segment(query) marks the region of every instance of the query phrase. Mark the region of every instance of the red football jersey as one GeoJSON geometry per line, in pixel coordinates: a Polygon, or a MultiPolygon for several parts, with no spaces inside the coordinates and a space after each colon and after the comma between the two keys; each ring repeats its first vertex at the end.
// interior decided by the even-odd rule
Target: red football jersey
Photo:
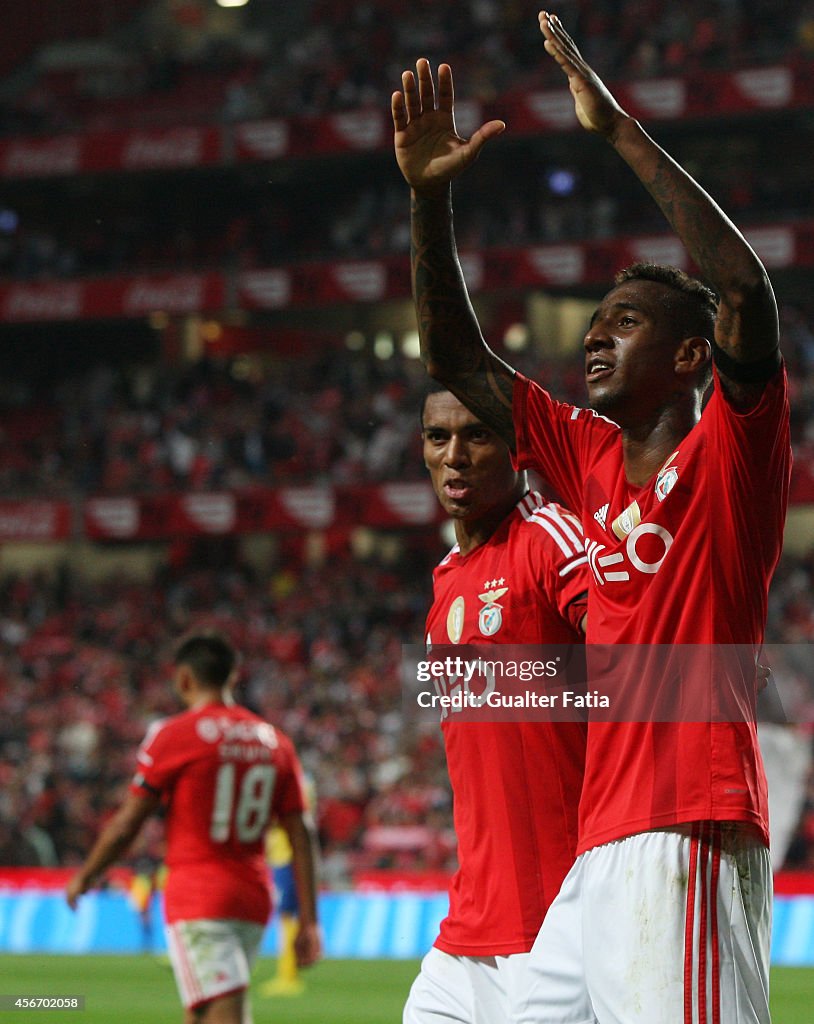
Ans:
{"type": "MultiPolygon", "coordinates": [[[[513,392],[518,466],[538,468],[582,518],[590,569],[588,644],[749,645],[756,655],[763,641],[770,580],[781,550],[791,463],[786,371],[781,371],[767,384],[758,406],[744,415],[735,411],[723,395],[718,378],[700,420],[645,486],[636,488],[625,481],[620,427],[593,412],[554,401],[542,388],[518,374],[513,392]]],[[[768,840],[766,784],[753,722],[590,723],[580,818],[579,852],[628,834],[694,820],[732,820],[750,823],[768,840]]]]}
{"type": "MultiPolygon", "coordinates": [[[[585,727],[581,723],[511,722],[457,722],[452,712],[442,725],[452,791],[459,866],[451,884],[449,913],[442,923],[436,945],[446,953],[476,956],[529,951],[545,915],[575,857],[578,802],[584,765],[585,727]]],[[[535,494],[526,495],[488,541],[462,558],[456,546],[434,571],[434,602],[426,621],[428,647],[452,644],[568,644],[582,641],[577,628],[585,612],[586,573],[581,527],[575,517],[535,494]]]]}
{"type": "Polygon", "coordinates": [[[286,736],[243,707],[213,703],[157,722],[148,732],[138,754],[138,770],[130,789],[137,794],[146,790],[161,796],[167,804],[166,822],[168,879],[164,896],[167,922],[204,918],[229,918],[265,924],[271,911],[268,871],[264,854],[265,831],[273,817],[301,811],[305,808],[300,766],[292,744],[286,736]]]}

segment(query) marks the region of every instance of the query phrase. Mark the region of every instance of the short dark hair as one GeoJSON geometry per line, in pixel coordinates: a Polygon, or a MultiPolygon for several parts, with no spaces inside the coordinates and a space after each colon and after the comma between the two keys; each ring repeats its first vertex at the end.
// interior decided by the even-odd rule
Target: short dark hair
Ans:
{"type": "Polygon", "coordinates": [[[238,664],[238,654],[230,642],[220,633],[213,631],[200,631],[188,635],[180,640],[174,652],[174,662],[176,666],[185,665],[190,668],[199,682],[205,686],[219,689],[225,686],[238,664]]]}
{"type": "MultiPolygon", "coordinates": [[[[670,305],[670,311],[676,318],[676,326],[683,337],[702,337],[713,343],[718,307],[717,295],[702,282],[674,266],[639,261],[618,272],[614,279],[614,285],[618,286],[629,281],[644,280],[664,285],[676,292],[676,303],[670,305]]],[[[698,385],[701,392],[705,391],[712,381],[712,361],[709,359],[699,376],[698,385]]]]}
{"type": "Polygon", "coordinates": [[[690,276],[678,268],[661,264],[639,262],[631,265],[617,273],[614,279],[614,285],[618,286],[629,281],[644,280],[665,285],[678,293],[677,303],[671,311],[678,315],[682,333],[686,332],[684,336],[701,336],[713,341],[718,302],[715,293],[699,280],[690,276]]]}
{"type": "Polygon", "coordinates": [[[420,404],[420,425],[423,432],[424,426],[424,417],[426,402],[431,395],[449,392],[449,389],[442,383],[430,377],[422,393],[420,404]]]}

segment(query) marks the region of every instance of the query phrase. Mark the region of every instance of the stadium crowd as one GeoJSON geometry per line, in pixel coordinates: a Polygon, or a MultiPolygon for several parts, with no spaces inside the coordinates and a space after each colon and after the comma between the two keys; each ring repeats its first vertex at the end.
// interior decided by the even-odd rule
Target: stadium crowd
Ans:
{"type": "MultiPolygon", "coordinates": [[[[150,721],[177,710],[167,684],[171,644],[185,628],[205,626],[223,630],[243,651],[240,697],[293,736],[316,789],[327,882],[345,881],[360,868],[403,863],[436,868],[448,866],[454,843],[450,834],[450,803],[437,734],[417,734],[406,744],[402,728],[399,671],[402,642],[419,640],[432,556],[419,547],[397,567],[339,557],[317,567],[279,564],[262,575],[235,559],[228,543],[221,552],[160,572],[150,584],[118,576],[99,582],[66,569],[54,576],[37,573],[6,578],[0,587],[0,835],[0,864],[74,864],[87,852],[89,838],[119,799],[133,769],[135,749],[150,721]],[[409,825],[409,833],[389,827],[409,825]]],[[[150,850],[134,850],[136,860],[150,850]]]]}
{"type": "MultiPolygon", "coordinates": [[[[223,176],[189,174],[167,180],[160,190],[140,176],[56,189],[44,196],[41,190],[9,191],[0,207],[0,277],[29,281],[183,269],[231,271],[318,260],[379,258],[409,252],[409,222],[401,185],[377,159],[349,173],[339,163],[312,161],[295,176],[251,164],[223,176]],[[314,203],[314,194],[330,190],[331,203],[314,203]]],[[[461,251],[510,245],[515,247],[665,232],[664,220],[635,186],[635,180],[605,160],[603,151],[580,152],[567,136],[547,140],[513,139],[511,131],[482,162],[477,176],[456,193],[461,251]],[[517,147],[522,151],[524,188],[502,190],[507,162],[517,158],[517,147]]],[[[741,224],[749,227],[811,217],[808,153],[814,145],[810,124],[779,122],[757,131],[735,128],[723,143],[712,128],[680,143],[684,158],[741,224]],[[775,157],[780,148],[786,157],[781,167],[775,157]]]]}
{"type": "MultiPolygon", "coordinates": [[[[191,626],[217,625],[245,652],[241,696],[291,734],[315,783],[328,882],[341,884],[369,868],[444,869],[455,859],[450,800],[438,732],[405,729],[398,681],[402,642],[420,643],[432,567],[444,552],[439,537],[418,531],[392,534],[391,556],[358,552],[347,533],[325,539],[327,556],[311,562],[301,546],[284,538],[272,564],[261,566],[242,560],[234,540],[172,546],[167,563],[149,583],[117,574],[100,581],[74,569],[5,576],[0,582],[0,783],[0,863],[75,864],[132,771],[134,747],[151,719],[174,710],[165,682],[171,640],[191,626]]],[[[152,365],[99,367],[58,384],[56,395],[6,381],[0,478],[6,496],[138,492],[142,489],[205,488],[308,480],[340,483],[423,477],[416,410],[425,379],[420,363],[397,354],[385,361],[364,352],[322,353],[273,364],[267,376],[235,375],[237,363],[209,359],[171,370],[152,365]]],[[[794,436],[798,459],[814,457],[814,333],[806,309],[788,306],[783,309],[783,345],[791,373],[794,436]]],[[[769,643],[810,643],[814,635],[814,556],[784,558],[772,589],[769,643]]],[[[814,777],[803,817],[789,855],[791,865],[814,867],[814,777]]],[[[547,365],[546,376],[579,402],[583,376],[571,361],[547,365]]],[[[160,857],[157,829],[149,831],[133,858],[160,857]]],[[[513,360],[533,375],[542,369],[528,353],[513,360]]]]}
{"type": "MultiPolygon", "coordinates": [[[[0,836],[0,865],[78,863],[103,819],[117,803],[133,770],[135,748],[150,721],[177,710],[166,684],[171,643],[185,628],[207,626],[223,630],[243,651],[240,697],[293,737],[317,792],[317,817],[324,854],[324,880],[338,886],[371,869],[442,871],[454,863],[451,804],[438,728],[405,724],[399,677],[403,642],[420,643],[432,566],[443,550],[436,540],[401,537],[405,556],[393,561],[341,552],[316,565],[282,557],[262,571],[241,561],[226,541],[164,566],[149,583],[118,575],[99,582],[72,570],[9,575],[0,584],[0,836]]],[[[769,638],[770,643],[810,643],[814,637],[814,554],[801,558],[785,555],[772,586],[769,638]]],[[[814,870],[814,774],[787,866],[814,870]]],[[[134,849],[130,863],[161,859],[157,828],[134,849]]]]}
{"type": "MultiPolygon", "coordinates": [[[[462,94],[487,101],[513,89],[546,86],[555,75],[541,58],[540,41],[527,6],[486,0],[422,0],[407,7],[385,0],[330,2],[311,0],[296,5],[254,4],[231,20],[213,15],[197,0],[142,5],[135,17],[122,17],[112,42],[87,68],[53,68],[53,64],[34,61],[0,110],[0,128],[5,134],[177,123],[184,120],[236,120],[269,116],[304,116],[385,104],[402,68],[413,63],[417,49],[432,60],[452,60],[462,94]],[[386,59],[370,61],[370,53],[386,55],[386,59]]],[[[695,72],[700,68],[733,68],[810,59],[814,44],[814,12],[811,5],[787,0],[716,0],[712,3],[640,0],[620,6],[607,1],[564,0],[559,6],[560,17],[585,44],[585,56],[605,80],[695,72]]],[[[94,24],[88,19],[86,33],[93,34],[94,24]]]]}
{"type": "MultiPolygon", "coordinates": [[[[340,885],[367,868],[447,869],[455,862],[450,799],[438,732],[404,729],[399,681],[402,643],[420,642],[433,565],[444,552],[436,537],[395,536],[401,558],[361,557],[343,543],[315,564],[283,548],[273,564],[259,567],[243,562],[230,542],[177,552],[149,583],[117,574],[100,582],[70,568],[0,578],[0,864],[76,864],[120,794],[133,768],[133,750],[150,720],[175,710],[165,687],[169,643],[191,625],[223,628],[244,654],[241,696],[291,735],[315,784],[326,882],[340,885]]],[[[422,478],[416,406],[425,379],[420,364],[397,352],[385,360],[361,352],[314,350],[262,364],[211,358],[171,369],[148,360],[82,370],[53,387],[10,375],[0,382],[0,483],[4,496],[84,496],[311,482],[345,484],[422,478]]],[[[558,71],[542,59],[540,38],[522,5],[485,0],[421,0],[413,4],[311,0],[297,5],[267,5],[247,17],[246,28],[261,32],[289,17],[299,28],[248,51],[244,39],[207,31],[189,2],[184,20],[159,23],[153,13],[122,34],[129,58],[68,75],[34,73],[0,106],[0,133],[52,132],[195,120],[309,115],[363,107],[386,109],[390,92],[417,53],[453,62],[460,94],[483,100],[549,84],[558,71]]],[[[270,197],[250,174],[229,202],[177,201],[180,187],[146,188],[137,218],[113,202],[104,218],[91,215],[96,197],[26,209],[0,208],[0,277],[27,280],[146,269],[268,265],[281,261],[405,253],[410,239],[403,185],[380,177],[331,183],[335,202],[314,205],[310,181],[270,197]]],[[[558,13],[586,43],[586,57],[608,80],[803,60],[814,54],[814,6],[788,0],[736,0],[612,3],[565,0],[558,13]]],[[[505,242],[507,223],[515,245],[663,229],[635,187],[605,189],[603,178],[540,157],[529,173],[530,186],[493,203],[498,166],[488,165],[458,204],[462,250],[505,242]]],[[[739,219],[803,215],[810,206],[807,139],[784,139],[781,176],[769,127],[762,137],[763,155],[747,159],[734,143],[716,151],[713,190],[739,219]]],[[[801,302],[782,308],[783,347],[792,379],[792,424],[796,464],[814,463],[814,304],[801,302]]],[[[782,561],[771,594],[770,642],[809,643],[814,635],[814,556],[782,561]]],[[[814,870],[814,776],[788,864],[814,870]]],[[[571,363],[547,367],[556,393],[581,402],[583,377],[571,363]]],[[[160,859],[157,829],[133,853],[160,859]]],[[[537,377],[535,357],[512,352],[513,365],[537,377]]]]}
{"type": "MultiPolygon", "coordinates": [[[[147,362],[130,365],[100,365],[52,385],[9,378],[0,383],[0,486],[7,497],[119,495],[187,489],[205,490],[315,482],[341,485],[422,478],[416,409],[426,379],[420,363],[395,349],[390,359],[375,358],[370,351],[347,352],[337,338],[338,347],[305,346],[297,356],[277,357],[265,366],[258,359],[246,373],[244,360],[207,358],[173,368],[147,362]]],[[[782,309],[783,346],[792,379],[794,457],[799,465],[812,463],[814,452],[814,306],[787,305],[782,309]]],[[[575,359],[545,365],[546,379],[556,375],[560,392],[578,405],[584,398],[584,382],[575,359]]],[[[540,375],[541,365],[530,353],[512,353],[512,360],[532,376],[540,375]]]]}

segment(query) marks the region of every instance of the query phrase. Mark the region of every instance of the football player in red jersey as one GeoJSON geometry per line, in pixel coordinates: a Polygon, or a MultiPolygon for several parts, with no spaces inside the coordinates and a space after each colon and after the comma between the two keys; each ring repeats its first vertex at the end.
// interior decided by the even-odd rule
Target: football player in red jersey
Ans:
{"type": "MultiPolygon", "coordinates": [[[[756,655],[763,640],[769,582],[781,550],[791,462],[787,385],[779,349],[776,303],[764,267],[740,232],[702,188],[623,110],[582,56],[554,14],[539,13],[545,49],[568,77],[579,123],[614,147],[654,198],[712,289],[671,267],[641,264],[622,272],[595,312],[584,340],[586,380],[592,411],[563,404],[500,360],[485,344],[466,292],[454,242],[450,183],[506,125],[490,120],[465,141],[455,131],[452,75],[448,65],[439,66],[437,95],[430,65],[422,58],[391,99],[397,161],[412,191],[412,272],[423,358],[429,371],[507,442],[519,467],[537,467],[583,521],[590,572],[588,645],[682,645],[684,650],[737,644],[756,655]],[[711,372],[713,393],[701,411],[711,372]]],[[[766,788],[753,719],[589,722],[584,785],[580,799],[578,857],[546,919],[531,955],[527,1004],[518,1021],[583,1022],[768,1021],[768,970],[771,904],[766,788]]],[[[745,674],[732,685],[755,686],[745,674]]],[[[653,679],[639,686],[647,697],[653,679]]]]}
{"type": "MultiPolygon", "coordinates": [[[[404,1012],[404,1024],[510,1024],[525,1002],[525,963],[542,921],[574,859],[578,800],[582,781],[586,725],[535,721],[460,721],[453,711],[442,722],[458,843],[458,869],[450,886],[450,910],[411,990],[404,1012]]],[[[564,509],[528,489],[525,473],[514,469],[507,443],[449,392],[437,386],[427,394],[422,411],[423,454],[436,495],[455,525],[456,544],[434,571],[434,601],[426,622],[427,649],[444,645],[562,645],[581,642],[586,596],[586,560],[579,521],[564,509]]]]}
{"type": "Polygon", "coordinates": [[[79,872],[68,883],[67,897],[70,907],[132,843],[149,814],[166,805],[167,869],[165,904],[169,952],[185,1012],[184,1024],[247,1024],[252,1018],[246,994],[251,969],[272,907],[264,849],[266,828],[274,818],[286,829],[292,846],[301,916],[296,948],[301,967],[317,961],[322,945],[317,921],[313,834],[306,817],[300,765],[290,739],[251,712],[235,704],[231,692],[236,678],[237,654],[221,635],[201,632],[186,637],[175,651],[173,684],[187,711],[153,724],[139,750],[137,771],[126,799],[103,830],[79,872]]]}

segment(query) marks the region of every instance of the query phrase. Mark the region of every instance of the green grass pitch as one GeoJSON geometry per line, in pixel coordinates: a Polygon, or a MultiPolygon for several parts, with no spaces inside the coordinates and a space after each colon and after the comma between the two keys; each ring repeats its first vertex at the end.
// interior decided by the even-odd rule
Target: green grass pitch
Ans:
{"type": "MultiPolygon", "coordinates": [[[[165,961],[149,956],[107,956],[61,957],[8,955],[0,958],[0,994],[55,995],[85,995],[85,1011],[0,1011],[0,1021],[43,1024],[178,1024],[182,1017],[170,968],[165,961]]],[[[257,993],[258,984],[273,975],[274,959],[261,959],[256,967],[253,997],[255,1024],[400,1024],[402,1004],[418,966],[417,961],[324,961],[303,975],[307,990],[300,996],[264,998],[257,993]]],[[[773,1024],[810,1024],[812,1017],[812,996],[814,992],[814,969],[777,968],[772,973],[773,1024]]]]}

